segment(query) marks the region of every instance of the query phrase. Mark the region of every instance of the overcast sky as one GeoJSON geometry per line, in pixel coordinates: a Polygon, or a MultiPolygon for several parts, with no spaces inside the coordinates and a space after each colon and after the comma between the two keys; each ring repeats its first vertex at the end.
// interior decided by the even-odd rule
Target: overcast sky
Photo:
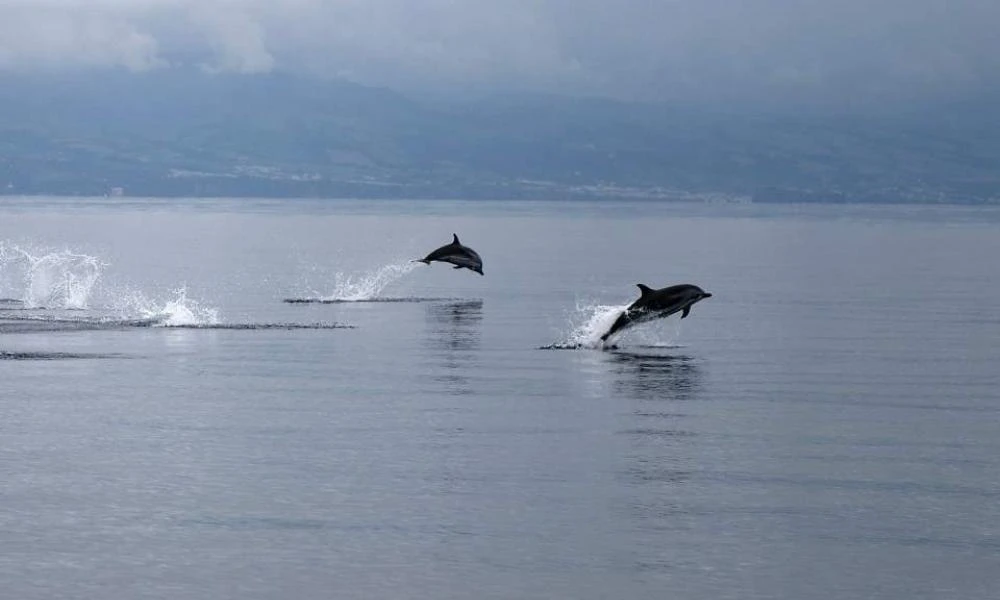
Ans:
{"type": "Polygon", "coordinates": [[[997,89],[1000,78],[1000,0],[275,0],[0,0],[0,69],[85,68],[113,65],[137,71],[194,64],[212,70],[254,73],[275,70],[308,71],[406,90],[498,89],[598,94],[629,98],[737,102],[887,102],[997,89]]]}

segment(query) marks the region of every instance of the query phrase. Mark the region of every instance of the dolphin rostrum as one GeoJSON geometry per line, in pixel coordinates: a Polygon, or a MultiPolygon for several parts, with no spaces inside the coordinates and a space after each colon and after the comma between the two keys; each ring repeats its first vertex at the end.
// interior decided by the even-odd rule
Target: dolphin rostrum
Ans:
{"type": "Polygon", "coordinates": [[[604,342],[611,336],[621,330],[641,323],[660,318],[664,318],[681,311],[681,318],[688,316],[692,305],[703,299],[711,297],[711,293],[706,292],[698,286],[687,284],[675,285],[655,290],[643,284],[636,284],[641,293],[640,297],[621,313],[609,330],[600,339],[604,342]]]}
{"type": "Polygon", "coordinates": [[[428,264],[434,261],[445,262],[455,265],[455,269],[466,268],[483,275],[482,264],[482,260],[477,252],[466,246],[462,245],[458,238],[457,234],[453,234],[453,242],[433,251],[424,258],[413,261],[428,264]]]}

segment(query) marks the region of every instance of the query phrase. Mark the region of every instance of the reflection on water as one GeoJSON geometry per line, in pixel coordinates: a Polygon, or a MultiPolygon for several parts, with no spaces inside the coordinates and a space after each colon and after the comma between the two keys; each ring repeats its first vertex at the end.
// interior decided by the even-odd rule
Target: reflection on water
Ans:
{"type": "MultiPolygon", "coordinates": [[[[681,487],[691,481],[697,469],[693,448],[698,439],[690,417],[691,402],[701,398],[704,378],[702,368],[694,357],[680,354],[666,354],[657,349],[645,349],[641,351],[615,351],[604,354],[612,392],[622,402],[625,413],[617,434],[628,439],[618,473],[619,479],[624,484],[621,511],[629,519],[640,536],[655,536],[685,528],[690,521],[690,515],[685,507],[681,487]]],[[[673,568],[669,560],[639,550],[657,546],[653,544],[636,543],[632,557],[633,567],[637,572],[662,571],[673,568]]]]}
{"type": "Polygon", "coordinates": [[[614,390],[617,395],[643,400],[664,400],[683,401],[695,399],[702,386],[700,368],[692,357],[684,355],[673,355],[653,353],[615,351],[607,354],[614,376],[614,390]]]}
{"type": "Polygon", "coordinates": [[[676,483],[685,480],[689,474],[686,448],[696,436],[695,432],[684,424],[688,417],[684,405],[698,398],[702,387],[701,369],[693,358],[688,356],[616,352],[609,355],[607,361],[612,370],[614,394],[629,404],[624,425],[617,433],[629,436],[631,455],[625,470],[628,480],[635,483],[654,482],[676,483]]]}
{"type": "Polygon", "coordinates": [[[480,343],[483,300],[469,300],[428,305],[427,318],[430,328],[430,334],[428,342],[431,347],[447,351],[466,351],[478,348],[480,343]]]}
{"type": "Polygon", "coordinates": [[[428,329],[424,342],[428,351],[427,355],[433,357],[435,364],[444,370],[434,369],[441,374],[434,377],[434,381],[443,385],[446,393],[460,395],[472,394],[473,390],[465,373],[477,364],[474,354],[481,346],[481,338],[483,314],[483,300],[464,300],[452,302],[429,304],[426,313],[428,329]]]}

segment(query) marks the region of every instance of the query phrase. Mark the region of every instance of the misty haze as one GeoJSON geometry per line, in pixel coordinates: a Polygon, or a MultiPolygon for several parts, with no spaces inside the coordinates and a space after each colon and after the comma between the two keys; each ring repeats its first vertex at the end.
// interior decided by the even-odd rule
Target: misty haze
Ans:
{"type": "Polygon", "coordinates": [[[739,6],[717,1],[652,3],[540,0],[512,2],[296,1],[195,2],[160,0],[4,0],[0,5],[0,187],[7,194],[183,196],[475,198],[721,198],[760,201],[984,203],[1000,199],[1000,149],[998,4],[985,2],[762,2],[739,6]]]}
{"type": "Polygon", "coordinates": [[[0,596],[19,599],[574,598],[993,600],[1000,588],[1000,318],[995,314],[1000,280],[1000,2],[981,0],[661,0],[0,0],[0,596]]]}

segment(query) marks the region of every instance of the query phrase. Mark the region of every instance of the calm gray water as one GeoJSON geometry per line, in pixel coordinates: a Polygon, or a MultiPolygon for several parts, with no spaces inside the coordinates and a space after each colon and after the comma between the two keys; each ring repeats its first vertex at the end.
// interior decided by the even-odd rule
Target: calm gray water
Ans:
{"type": "Polygon", "coordinates": [[[624,203],[142,201],[0,200],[0,453],[0,587],[3,598],[177,599],[376,598],[993,599],[1000,583],[1000,210],[975,208],[718,206],[624,203]],[[587,347],[618,308],[637,297],[636,284],[695,283],[714,293],[681,322],[677,317],[636,328],[608,352],[587,347]],[[453,231],[483,256],[485,275],[407,262],[450,240],[453,231]],[[394,302],[287,303],[285,299],[398,299],[394,302]]]}

